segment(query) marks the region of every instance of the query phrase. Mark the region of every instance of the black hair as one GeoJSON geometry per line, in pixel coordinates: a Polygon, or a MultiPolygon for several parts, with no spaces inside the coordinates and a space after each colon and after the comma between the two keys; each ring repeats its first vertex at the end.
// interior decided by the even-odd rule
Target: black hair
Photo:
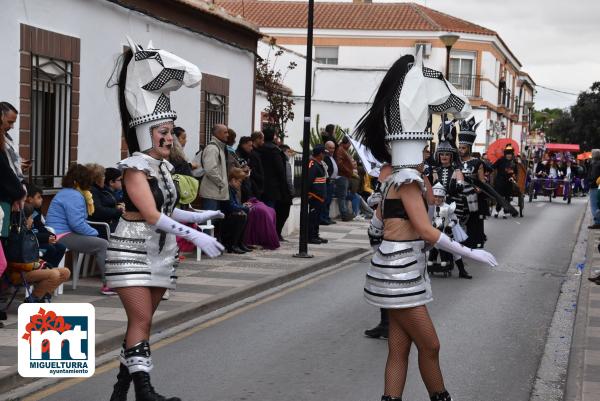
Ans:
{"type": "Polygon", "coordinates": [[[274,127],[272,126],[265,126],[262,131],[264,136],[264,140],[267,142],[272,142],[274,139],[276,132],[274,127]]]}
{"type": "Polygon", "coordinates": [[[348,137],[346,136],[345,135],[341,141],[342,144],[346,144],[350,143],[350,141],[348,137]]]}
{"type": "Polygon", "coordinates": [[[242,136],[239,140],[238,144],[241,145],[246,144],[244,143],[252,142],[252,138],[249,136],[242,136]]]}
{"type": "Polygon", "coordinates": [[[109,167],[105,169],[105,186],[109,186],[110,182],[115,180],[122,176],[122,172],[118,169],[113,167],[109,167]]]}
{"type": "Polygon", "coordinates": [[[332,135],[334,133],[335,129],[335,125],[333,124],[327,124],[325,128],[325,132],[332,135]]]}
{"type": "Polygon", "coordinates": [[[34,197],[37,193],[42,194],[43,194],[43,192],[41,188],[33,184],[29,183],[25,183],[25,184],[27,191],[27,197],[34,197]]]}
{"type": "Polygon", "coordinates": [[[173,129],[173,135],[178,138],[182,135],[181,134],[185,132],[185,129],[181,127],[178,126],[173,129]]]}
{"type": "Polygon", "coordinates": [[[405,55],[398,59],[390,68],[384,77],[375,96],[373,103],[369,110],[361,117],[355,129],[355,138],[362,142],[371,152],[376,159],[383,162],[391,162],[391,156],[385,140],[386,128],[386,118],[388,118],[388,114],[387,110],[394,97],[400,85],[414,60],[413,55],[405,55]]]}
{"type": "Polygon", "coordinates": [[[129,127],[129,123],[131,119],[131,116],[126,106],[125,91],[127,76],[127,68],[133,57],[133,51],[130,49],[126,49],[122,55],[122,65],[118,77],[118,100],[121,119],[121,128],[127,144],[129,153],[132,154],[141,150],[140,149],[136,134],[135,127],[129,127]]]}

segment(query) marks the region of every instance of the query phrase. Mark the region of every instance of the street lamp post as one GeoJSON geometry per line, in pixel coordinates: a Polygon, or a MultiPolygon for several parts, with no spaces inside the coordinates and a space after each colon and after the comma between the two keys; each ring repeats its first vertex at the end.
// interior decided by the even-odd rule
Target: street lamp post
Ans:
{"type": "Polygon", "coordinates": [[[308,169],[310,146],[311,103],[312,71],[313,24],[314,12],[314,0],[308,0],[307,42],[306,53],[306,72],[305,76],[304,117],[302,164],[301,208],[300,211],[300,233],[299,250],[295,257],[306,258],[312,257],[308,252],[308,192],[310,184],[308,169]]]}
{"type": "MultiPolygon", "coordinates": [[[[460,36],[456,34],[448,33],[438,36],[445,46],[447,51],[446,54],[446,63],[445,76],[446,80],[450,81],[449,73],[450,63],[450,54],[452,46],[457,42],[460,36]]],[[[444,113],[442,117],[442,127],[445,127],[444,121],[446,121],[446,114],[444,113]]]]}
{"type": "Polygon", "coordinates": [[[440,36],[439,37],[445,46],[447,51],[446,58],[446,71],[445,75],[447,80],[449,80],[450,57],[450,53],[453,46],[458,40],[460,37],[459,35],[450,33],[447,33],[440,36]]]}

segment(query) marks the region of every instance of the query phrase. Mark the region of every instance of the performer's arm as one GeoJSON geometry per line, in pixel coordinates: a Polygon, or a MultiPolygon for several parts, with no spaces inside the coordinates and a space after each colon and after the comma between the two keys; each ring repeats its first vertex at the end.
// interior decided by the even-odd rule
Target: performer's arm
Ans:
{"type": "Polygon", "coordinates": [[[201,249],[210,257],[215,257],[221,254],[224,248],[216,239],[210,236],[189,227],[181,224],[164,214],[158,211],[156,204],[148,183],[147,177],[145,172],[131,169],[127,169],[124,176],[125,184],[129,197],[147,223],[162,231],[180,236],[188,240],[201,249]]]}
{"type": "Polygon", "coordinates": [[[486,251],[479,249],[473,249],[463,246],[457,242],[452,240],[445,234],[436,229],[432,226],[422,201],[422,195],[421,190],[416,182],[410,184],[402,185],[399,190],[400,196],[411,223],[414,228],[423,240],[432,244],[441,249],[457,255],[473,259],[494,266],[498,264],[493,255],[486,251]]]}

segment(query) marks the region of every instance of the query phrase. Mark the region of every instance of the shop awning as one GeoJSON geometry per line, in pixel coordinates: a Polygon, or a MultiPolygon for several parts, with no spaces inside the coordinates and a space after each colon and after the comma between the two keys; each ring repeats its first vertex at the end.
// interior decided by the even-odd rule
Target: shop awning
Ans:
{"type": "Polygon", "coordinates": [[[569,144],[551,143],[547,143],[545,147],[547,151],[556,152],[579,152],[581,147],[577,144],[569,144]]]}

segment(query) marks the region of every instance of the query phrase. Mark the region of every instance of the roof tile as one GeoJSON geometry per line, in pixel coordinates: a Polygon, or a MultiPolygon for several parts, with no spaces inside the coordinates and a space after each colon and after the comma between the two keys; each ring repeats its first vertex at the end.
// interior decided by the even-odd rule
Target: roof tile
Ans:
{"type": "MultiPolygon", "coordinates": [[[[426,31],[446,31],[490,35],[497,35],[494,31],[488,29],[464,20],[412,3],[350,3],[316,2],[315,7],[314,29],[391,30],[426,31]]],[[[215,0],[215,3],[235,15],[239,15],[261,27],[276,28],[305,28],[307,24],[307,2],[239,0],[215,0]]]]}

